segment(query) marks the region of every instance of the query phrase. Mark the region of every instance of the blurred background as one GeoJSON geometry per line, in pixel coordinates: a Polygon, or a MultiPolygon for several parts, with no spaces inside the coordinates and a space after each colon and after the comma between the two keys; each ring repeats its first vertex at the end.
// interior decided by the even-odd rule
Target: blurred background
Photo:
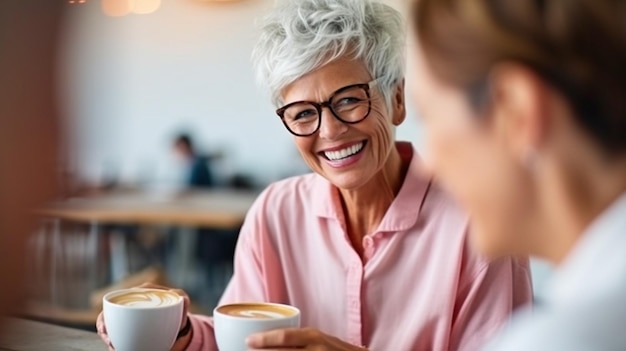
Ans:
{"type": "MultiPolygon", "coordinates": [[[[270,182],[308,171],[270,103],[267,92],[255,84],[250,57],[257,33],[254,22],[273,6],[274,0],[56,0],[62,3],[54,61],[54,92],[64,137],[59,145],[57,172],[60,188],[55,199],[36,208],[35,229],[27,244],[28,293],[26,305],[20,316],[90,330],[101,307],[101,297],[110,290],[137,285],[146,281],[185,289],[192,296],[192,311],[210,314],[232,274],[232,258],[239,228],[248,209],[260,191],[270,182]]],[[[412,141],[420,150],[422,137],[412,105],[408,104],[408,118],[397,130],[397,139],[412,141]]],[[[405,14],[403,0],[386,0],[405,14]]],[[[543,278],[545,267],[539,263],[538,270],[543,278]]]]}
{"type": "MultiPolygon", "coordinates": [[[[255,185],[261,186],[287,175],[302,172],[303,168],[289,135],[275,114],[266,92],[255,84],[250,57],[256,38],[255,21],[273,6],[273,0],[214,1],[200,0],[132,0],[153,12],[141,14],[131,12],[120,16],[107,16],[107,3],[119,6],[128,0],[77,0],[67,6],[67,15],[62,34],[60,72],[63,79],[62,98],[72,127],[70,157],[67,161],[67,169],[81,179],[95,183],[113,180],[125,183],[163,182],[171,177],[170,140],[178,131],[192,131],[199,148],[207,152],[218,152],[224,155],[215,169],[218,183],[224,184],[235,174],[250,175],[255,185]]],[[[414,118],[409,118],[398,131],[398,138],[419,141],[414,118]]],[[[402,1],[387,1],[398,8],[402,1]]],[[[126,12],[122,9],[108,12],[117,14],[126,12]]]]}

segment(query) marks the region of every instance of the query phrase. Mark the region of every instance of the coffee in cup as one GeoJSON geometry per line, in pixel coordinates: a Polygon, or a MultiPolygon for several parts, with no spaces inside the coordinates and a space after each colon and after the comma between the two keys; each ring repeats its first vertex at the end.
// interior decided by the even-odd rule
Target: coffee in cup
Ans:
{"type": "Polygon", "coordinates": [[[116,351],[165,351],[170,350],[175,341],[181,325],[184,303],[181,296],[173,292],[165,290],[144,288],[134,288],[110,292],[103,297],[103,312],[107,333],[116,351]]]}
{"type": "Polygon", "coordinates": [[[300,326],[300,311],[295,307],[287,305],[281,304],[259,302],[257,303],[238,303],[222,305],[215,308],[213,315],[216,340],[220,351],[244,351],[249,350],[245,341],[248,336],[260,332],[284,328],[294,328],[300,326]]]}
{"type": "Polygon", "coordinates": [[[239,304],[231,304],[218,307],[217,311],[223,314],[235,317],[265,319],[271,319],[291,317],[297,314],[297,311],[290,306],[286,307],[282,305],[261,303],[241,303],[239,304]]]}
{"type": "Polygon", "coordinates": [[[134,290],[114,295],[109,298],[109,302],[120,305],[138,307],[157,307],[170,305],[178,303],[181,298],[178,294],[166,290],[148,289],[134,289],[134,290]]]}

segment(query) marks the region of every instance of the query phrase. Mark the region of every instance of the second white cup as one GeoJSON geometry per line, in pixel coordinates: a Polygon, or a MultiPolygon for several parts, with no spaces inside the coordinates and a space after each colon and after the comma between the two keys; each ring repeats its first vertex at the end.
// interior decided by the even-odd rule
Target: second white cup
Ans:
{"type": "Polygon", "coordinates": [[[300,326],[300,311],[295,307],[289,305],[258,302],[260,303],[239,303],[223,305],[216,308],[213,313],[215,333],[217,344],[220,351],[246,351],[249,349],[246,343],[247,337],[255,333],[277,329],[288,328],[295,328],[300,326]]]}

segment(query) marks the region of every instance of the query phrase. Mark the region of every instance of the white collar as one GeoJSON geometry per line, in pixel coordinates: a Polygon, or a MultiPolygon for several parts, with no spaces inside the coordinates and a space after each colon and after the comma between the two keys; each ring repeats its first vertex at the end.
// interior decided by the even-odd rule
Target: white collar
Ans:
{"type": "Polygon", "coordinates": [[[585,299],[596,299],[625,286],[626,264],[626,193],[624,193],[591,223],[574,248],[558,268],[549,288],[546,303],[553,305],[575,303],[585,299]]]}

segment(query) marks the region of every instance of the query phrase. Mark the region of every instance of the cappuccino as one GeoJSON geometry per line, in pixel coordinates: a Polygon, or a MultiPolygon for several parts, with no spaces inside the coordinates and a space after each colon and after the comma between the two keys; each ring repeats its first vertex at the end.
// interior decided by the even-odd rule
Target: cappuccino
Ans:
{"type": "Polygon", "coordinates": [[[220,351],[247,351],[249,348],[246,343],[246,338],[252,334],[276,329],[289,328],[296,328],[300,326],[300,311],[295,307],[287,305],[273,303],[255,302],[249,302],[245,303],[236,303],[219,306],[213,310],[215,338],[220,351]]]}
{"type": "Polygon", "coordinates": [[[145,288],[132,288],[110,292],[103,297],[103,315],[111,345],[117,351],[169,351],[174,344],[183,319],[184,305],[184,299],[176,293],[164,290],[145,288]]]}
{"type": "Polygon", "coordinates": [[[296,315],[298,313],[295,309],[280,305],[273,304],[253,303],[240,303],[236,304],[233,304],[221,306],[217,309],[218,312],[229,316],[246,318],[265,319],[273,319],[289,317],[296,315]]]}
{"type": "Polygon", "coordinates": [[[110,296],[108,300],[109,302],[120,305],[134,307],[143,307],[145,308],[166,306],[176,304],[180,302],[181,296],[173,292],[155,289],[132,289],[116,295],[110,296]]]}

